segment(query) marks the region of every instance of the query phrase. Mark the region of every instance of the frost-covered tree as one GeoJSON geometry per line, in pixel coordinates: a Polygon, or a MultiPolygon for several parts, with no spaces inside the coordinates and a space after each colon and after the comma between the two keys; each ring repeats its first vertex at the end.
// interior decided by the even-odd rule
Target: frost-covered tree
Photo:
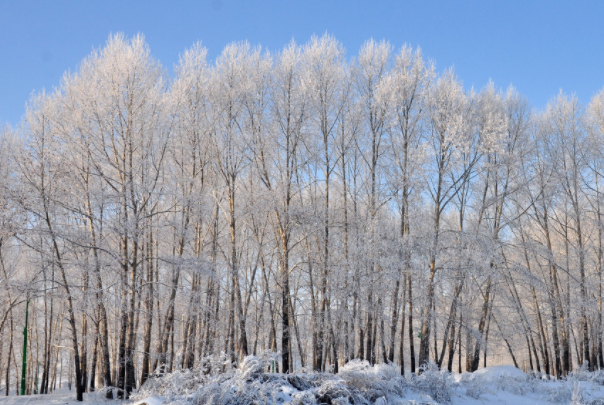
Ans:
{"type": "Polygon", "coordinates": [[[396,53],[387,42],[367,41],[351,59],[333,36],[314,37],[301,46],[293,42],[274,55],[244,43],[229,44],[214,62],[200,43],[183,52],[171,78],[154,58],[141,35],[130,39],[116,35],[88,57],[51,93],[34,95],[19,127],[3,129],[0,138],[0,367],[6,393],[20,386],[22,348],[18,340],[28,298],[30,318],[25,392],[50,393],[65,381],[75,388],[79,399],[85,391],[104,389],[107,396],[127,398],[135,388],[168,372],[194,368],[212,376],[231,372],[248,355],[264,356],[271,371],[290,373],[301,368],[336,372],[355,358],[374,363],[396,363],[401,374],[432,362],[440,369],[474,371],[488,362],[511,362],[521,367],[561,377],[586,364],[593,369],[604,367],[602,351],[602,144],[604,136],[604,93],[599,93],[584,108],[575,97],[559,94],[544,111],[536,111],[513,89],[503,92],[490,83],[481,91],[466,90],[450,69],[439,73],[418,51],[405,46],[396,53]]]}

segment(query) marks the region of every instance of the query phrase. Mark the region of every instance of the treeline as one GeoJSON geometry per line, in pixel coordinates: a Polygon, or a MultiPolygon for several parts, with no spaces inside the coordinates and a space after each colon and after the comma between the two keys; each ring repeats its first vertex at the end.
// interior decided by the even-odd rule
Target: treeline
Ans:
{"type": "Polygon", "coordinates": [[[346,57],[342,45],[327,34],[302,46],[292,43],[275,55],[243,43],[229,44],[213,64],[207,60],[207,50],[198,44],[183,53],[172,78],[153,57],[141,36],[128,40],[118,34],[84,60],[75,73],[66,74],[58,90],[33,96],[20,126],[4,130],[0,139],[0,378],[6,393],[19,389],[26,300],[30,300],[26,391],[44,393],[57,389],[63,377],[73,384],[80,400],[84,391],[108,387],[107,396],[126,397],[152,374],[213,363],[221,356],[230,363],[263,351],[281,352],[276,371],[287,373],[301,368],[332,371],[353,358],[398,363],[403,373],[430,361],[450,371],[473,371],[491,359],[561,377],[580,364],[603,368],[602,339],[603,184],[604,91],[583,107],[574,96],[557,95],[544,111],[536,111],[513,89],[502,92],[490,84],[479,92],[465,90],[451,69],[440,73],[415,50],[405,47],[395,52],[387,42],[368,41],[353,60],[346,57]]]}

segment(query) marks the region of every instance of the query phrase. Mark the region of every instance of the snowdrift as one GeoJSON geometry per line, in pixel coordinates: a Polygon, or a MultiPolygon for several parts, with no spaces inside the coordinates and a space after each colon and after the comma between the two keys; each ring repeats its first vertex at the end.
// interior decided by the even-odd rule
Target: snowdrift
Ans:
{"type": "Polygon", "coordinates": [[[483,378],[499,378],[507,376],[513,377],[524,378],[528,375],[516,367],[509,365],[501,365],[499,366],[493,366],[480,369],[471,374],[475,376],[475,378],[479,376],[483,378]]]}

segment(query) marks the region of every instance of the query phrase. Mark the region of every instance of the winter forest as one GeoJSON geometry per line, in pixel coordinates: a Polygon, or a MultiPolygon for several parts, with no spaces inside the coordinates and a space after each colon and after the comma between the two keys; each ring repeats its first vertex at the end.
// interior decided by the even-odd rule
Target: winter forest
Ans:
{"type": "Polygon", "coordinates": [[[591,370],[604,368],[602,318],[604,245],[604,90],[586,104],[560,91],[543,110],[534,109],[513,87],[503,91],[491,83],[481,90],[464,88],[452,69],[439,71],[417,48],[394,49],[389,43],[368,40],[357,55],[349,55],[334,37],[326,35],[270,53],[245,42],[228,45],[214,62],[200,43],[183,52],[172,75],[153,57],[143,38],[115,35],[64,76],[58,89],[33,95],[20,125],[0,130],[0,385],[3,394],[52,392],[66,382],[79,394],[104,389],[108,398],[126,398],[151,376],[198,367],[232,367],[249,355],[272,356],[272,372],[289,373],[303,369],[335,373],[352,359],[395,364],[401,374],[416,373],[426,363],[453,372],[473,371],[488,365],[507,364],[561,378],[583,365],[591,370]],[[27,352],[24,357],[23,330],[27,332],[27,352]]]}

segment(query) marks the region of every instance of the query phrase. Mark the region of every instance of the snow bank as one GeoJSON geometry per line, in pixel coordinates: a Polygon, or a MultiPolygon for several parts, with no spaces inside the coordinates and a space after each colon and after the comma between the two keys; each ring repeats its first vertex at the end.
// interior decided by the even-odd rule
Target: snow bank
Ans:
{"type": "Polygon", "coordinates": [[[454,382],[458,383],[462,381],[467,381],[479,377],[485,380],[498,378],[505,377],[509,377],[526,378],[528,375],[521,370],[511,365],[501,365],[497,366],[492,366],[480,369],[473,373],[467,372],[460,374],[452,374],[451,378],[452,378],[454,382]]]}
{"type": "Polygon", "coordinates": [[[132,403],[132,405],[161,405],[165,402],[163,397],[149,397],[132,403]]]}
{"type": "Polygon", "coordinates": [[[497,366],[492,366],[480,369],[473,373],[474,376],[481,376],[487,378],[498,378],[506,376],[515,377],[526,378],[528,375],[521,370],[511,365],[501,365],[497,366]]]}

